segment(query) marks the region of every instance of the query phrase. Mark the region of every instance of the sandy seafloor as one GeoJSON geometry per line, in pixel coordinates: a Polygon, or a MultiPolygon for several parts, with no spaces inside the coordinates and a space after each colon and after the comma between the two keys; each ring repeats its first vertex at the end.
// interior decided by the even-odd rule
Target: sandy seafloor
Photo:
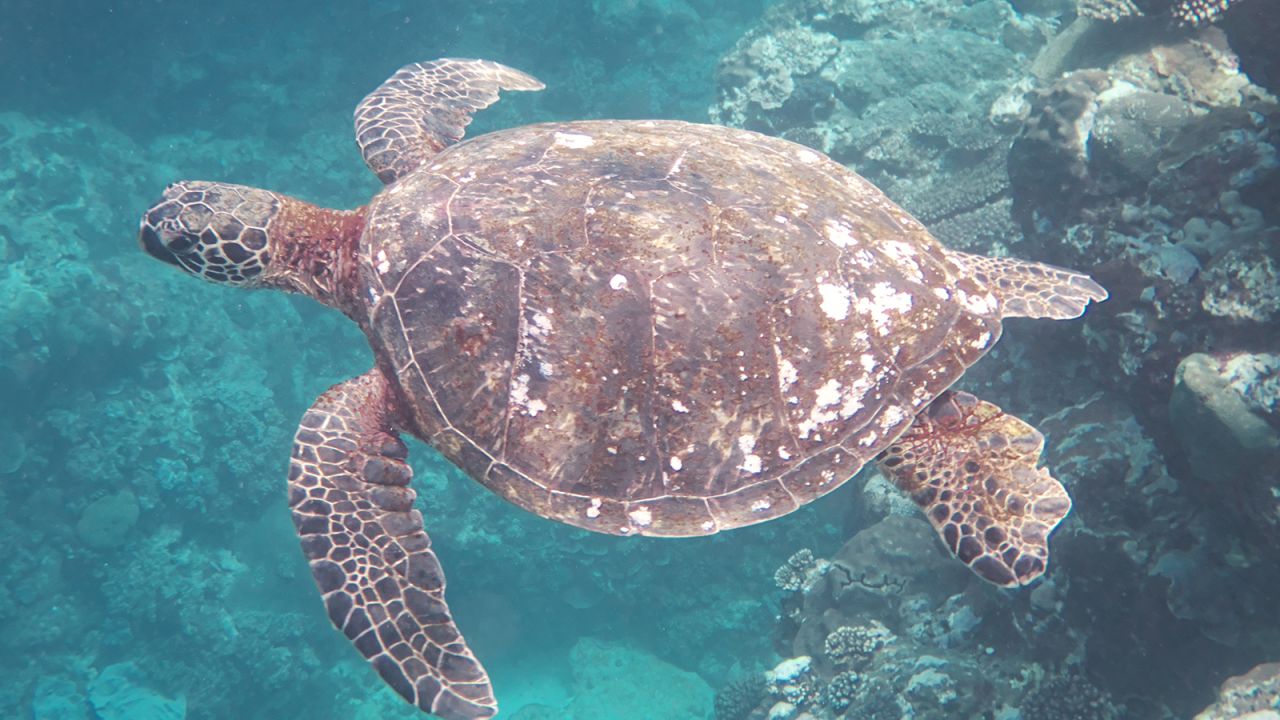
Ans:
{"type": "Polygon", "coordinates": [[[478,116],[469,134],[554,118],[671,118],[738,125],[817,148],[872,180],[953,248],[1053,262],[1091,273],[1112,297],[1072,322],[1009,321],[1001,345],[963,378],[960,386],[1039,426],[1049,439],[1045,459],[1076,504],[1051,541],[1050,572],[1033,586],[1007,592],[982,583],[947,555],[925,520],[871,469],[792,516],[708,538],[670,541],[601,537],[534,517],[490,495],[420,443],[410,442],[419,505],[450,581],[448,600],[462,630],[491,673],[504,718],[581,720],[989,718],[1280,718],[1280,453],[1280,164],[1276,154],[1280,55],[1272,0],[739,0],[651,0],[310,3],[9,0],[0,6],[0,548],[0,717],[45,720],[369,719],[422,717],[400,701],[328,623],[290,525],[283,477],[296,421],[320,392],[370,366],[368,346],[347,320],[305,298],[213,287],[147,258],[137,247],[137,220],[169,181],[192,177],[264,187],[329,207],[358,207],[380,188],[354,148],[350,117],[356,102],[402,64],[447,56],[492,58],[540,77],[546,91],[510,95],[478,116]]]}

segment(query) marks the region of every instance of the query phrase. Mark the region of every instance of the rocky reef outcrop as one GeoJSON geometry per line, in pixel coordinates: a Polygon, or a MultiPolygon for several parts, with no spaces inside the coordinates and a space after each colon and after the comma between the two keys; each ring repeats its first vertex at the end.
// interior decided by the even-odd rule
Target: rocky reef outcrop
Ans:
{"type": "MultiPolygon", "coordinates": [[[[853,717],[820,699],[844,668],[825,655],[825,638],[845,627],[881,623],[907,651],[873,654],[874,668],[858,676],[890,681],[903,713],[937,712],[903,694],[910,681],[904,657],[939,656],[958,687],[980,668],[968,690],[999,717],[1187,717],[1206,705],[1220,679],[1275,656],[1272,598],[1279,592],[1280,477],[1276,473],[1277,346],[1280,342],[1279,106],[1273,94],[1277,46],[1261,41],[1273,21],[1252,2],[894,2],[890,0],[782,0],[724,57],[711,118],[783,136],[823,150],[876,183],[952,247],[992,255],[1010,254],[1087,270],[1111,291],[1111,298],[1074,324],[1009,324],[1000,347],[966,374],[962,386],[1037,424],[1048,438],[1045,462],[1073,495],[1075,508],[1051,541],[1050,571],[1038,586],[1014,593],[992,591],[928,558],[937,543],[922,529],[915,545],[903,529],[916,520],[872,473],[859,480],[864,502],[849,511],[846,546],[827,560],[811,559],[807,575],[788,570],[778,652],[783,657],[809,657],[815,698],[797,709],[817,717],[853,717]],[[921,628],[969,627],[955,636],[921,628]],[[889,537],[902,558],[884,554],[889,537]]],[[[953,704],[951,718],[969,711],[953,704]]]]}

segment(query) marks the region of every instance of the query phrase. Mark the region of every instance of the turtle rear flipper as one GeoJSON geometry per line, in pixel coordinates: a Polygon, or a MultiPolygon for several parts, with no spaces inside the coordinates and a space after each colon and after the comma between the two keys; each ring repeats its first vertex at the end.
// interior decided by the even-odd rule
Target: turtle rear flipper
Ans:
{"type": "Polygon", "coordinates": [[[492,61],[448,58],[405,66],[362,100],[355,110],[356,139],[365,163],[385,183],[390,183],[414,170],[427,158],[462,139],[473,112],[487,107],[498,99],[500,90],[530,91],[543,89],[544,85],[534,77],[492,61]]]}
{"type": "Polygon", "coordinates": [[[1045,571],[1048,557],[1047,537],[1069,511],[1072,504],[1063,486],[1043,468],[1036,468],[1045,438],[1032,426],[969,394],[949,391],[938,397],[878,460],[883,471],[919,505],[950,551],[983,579],[1001,586],[1026,585],[1045,571]]]}
{"type": "Polygon", "coordinates": [[[332,387],[305,413],[296,434],[289,476],[289,499],[294,522],[332,623],[349,638],[389,685],[415,706],[449,720],[473,720],[495,716],[497,708],[486,671],[474,657],[453,622],[444,598],[445,580],[418,511],[412,508],[415,492],[408,486],[413,472],[405,462],[408,450],[392,429],[386,381],[377,370],[332,387]]]}
{"type": "Polygon", "coordinates": [[[1082,315],[1090,301],[1099,302],[1109,297],[1107,291],[1087,275],[1046,264],[1005,257],[990,257],[946,250],[948,258],[960,264],[1000,299],[1001,317],[1024,317],[1046,319],[1072,319],[1082,315]]]}

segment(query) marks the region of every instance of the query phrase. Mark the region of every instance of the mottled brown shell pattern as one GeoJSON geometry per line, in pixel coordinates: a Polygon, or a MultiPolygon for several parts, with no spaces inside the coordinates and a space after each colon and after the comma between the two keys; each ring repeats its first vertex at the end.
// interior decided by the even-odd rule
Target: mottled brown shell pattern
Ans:
{"type": "Polygon", "coordinates": [[[914,220],[866,181],[813,150],[748,131],[676,122],[590,121],[521,127],[481,137],[447,148],[423,167],[388,186],[372,203],[358,255],[369,334],[385,371],[397,380],[413,431],[490,489],[533,512],[589,529],[615,534],[700,535],[775,518],[838,487],[902,433],[916,414],[991,347],[1000,334],[1000,302],[914,220]]]}

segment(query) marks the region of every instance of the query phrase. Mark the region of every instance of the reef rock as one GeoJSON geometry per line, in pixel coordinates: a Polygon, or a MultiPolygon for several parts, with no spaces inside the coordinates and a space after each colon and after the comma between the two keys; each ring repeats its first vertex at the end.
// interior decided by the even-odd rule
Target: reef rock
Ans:
{"type": "Polygon", "coordinates": [[[45,676],[37,680],[31,706],[31,720],[89,720],[89,707],[83,695],[72,680],[64,676],[45,676]]]}
{"type": "Polygon", "coordinates": [[[659,718],[711,720],[715,693],[697,674],[679,669],[643,651],[623,643],[583,637],[570,650],[574,697],[567,707],[554,713],[544,706],[531,707],[516,714],[512,720],[533,720],[544,717],[555,717],[564,720],[594,720],[601,718],[624,720],[652,720],[659,718]]]}
{"type": "Polygon", "coordinates": [[[1048,26],[1035,18],[1020,18],[1006,3],[983,0],[974,3],[855,0],[785,0],[779,3],[722,58],[718,75],[718,98],[710,112],[712,120],[778,135],[820,149],[869,178],[947,240],[969,250],[983,242],[1001,242],[1014,233],[1007,200],[1009,185],[1003,162],[1011,133],[988,120],[988,109],[1019,76],[1022,54],[1036,49],[1048,34],[1048,26]]]}
{"type": "Polygon", "coordinates": [[[89,683],[89,698],[98,720],[183,720],[186,716],[186,702],[184,698],[172,699],[166,698],[143,684],[137,665],[127,662],[107,666],[89,683]]]}
{"type": "Polygon", "coordinates": [[[1244,353],[1216,355],[1197,353],[1186,357],[1177,367],[1174,390],[1170,402],[1170,419],[1194,474],[1210,492],[1221,497],[1229,511],[1239,512],[1266,536],[1280,537],[1280,355],[1244,353]]]}
{"type": "Polygon", "coordinates": [[[1041,249],[1040,257],[1060,264],[1090,264],[1113,297],[1088,323],[1103,368],[1110,364],[1127,381],[1116,386],[1133,400],[1145,422],[1164,417],[1176,365],[1187,354],[1204,347],[1235,347],[1252,352],[1277,352],[1280,338],[1265,328],[1280,315],[1280,219],[1273,211],[1280,171],[1277,153],[1280,104],[1239,70],[1239,60],[1221,29],[1209,27],[1172,34],[1140,26],[1128,34],[1078,40],[1089,52],[1076,52],[1054,72],[1036,79],[1024,97],[1029,109],[1008,155],[1013,217],[1027,243],[1041,249]]]}
{"type": "Polygon", "coordinates": [[[1221,356],[1196,353],[1185,358],[1177,368],[1170,408],[1171,419],[1196,474],[1210,484],[1226,484],[1241,476],[1258,474],[1258,470],[1277,461],[1280,448],[1280,431],[1272,423],[1280,417],[1280,355],[1243,353],[1221,356]]]}
{"type": "Polygon", "coordinates": [[[1265,663],[1257,666],[1244,675],[1230,678],[1223,683],[1215,703],[1195,716],[1195,720],[1280,720],[1280,663],[1265,663]]]}
{"type": "Polygon", "coordinates": [[[116,493],[100,498],[86,506],[76,526],[77,535],[89,546],[100,549],[109,548],[122,544],[137,521],[140,512],[137,500],[133,493],[128,490],[122,490],[116,493]]]}

